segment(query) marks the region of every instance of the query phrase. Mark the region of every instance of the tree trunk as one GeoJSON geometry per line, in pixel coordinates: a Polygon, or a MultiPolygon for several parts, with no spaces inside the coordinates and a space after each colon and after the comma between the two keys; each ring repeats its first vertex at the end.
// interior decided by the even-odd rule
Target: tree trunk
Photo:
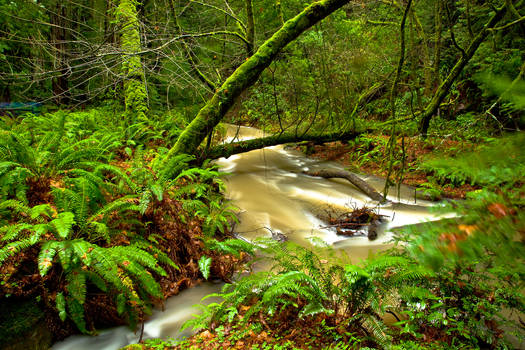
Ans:
{"type": "Polygon", "coordinates": [[[341,178],[347,180],[373,200],[377,201],[381,203],[385,202],[386,200],[382,195],[369,185],[363,180],[356,175],[346,171],[338,170],[322,170],[318,171],[304,171],[303,173],[310,176],[328,178],[341,178]]]}
{"type": "Polygon", "coordinates": [[[66,50],[67,34],[65,24],[65,19],[67,19],[67,9],[64,4],[57,1],[55,9],[51,12],[50,19],[52,25],[50,31],[52,43],[55,50],[53,60],[54,69],[58,74],[52,78],[52,88],[54,101],[58,105],[69,103],[69,73],[67,67],[66,50]]]}
{"type": "Polygon", "coordinates": [[[448,93],[453,83],[473,56],[478,48],[488,35],[490,33],[490,29],[494,27],[503,17],[507,10],[507,6],[504,6],[499,9],[473,40],[465,51],[465,52],[452,69],[447,77],[439,87],[423,113],[420,121],[419,130],[423,137],[427,136],[428,129],[431,118],[435,114],[441,103],[448,93]]]}
{"type": "Polygon", "coordinates": [[[122,67],[125,76],[124,87],[124,96],[126,109],[126,113],[129,122],[133,122],[138,119],[145,118],[148,112],[148,99],[143,68],[140,56],[137,53],[141,51],[141,46],[137,8],[134,0],[120,0],[116,13],[117,19],[121,27],[121,47],[124,55],[122,67]]]}
{"type": "Polygon", "coordinates": [[[208,134],[221,120],[234,103],[236,98],[245,90],[256,82],[260,75],[271,63],[285,46],[296,38],[303,32],[319,21],[346,4],[350,0],[322,0],[312,4],[295,17],[289,20],[248,59],[240,66],[233,73],[222,85],[181,134],[173,148],[167,154],[167,159],[175,155],[183,153],[194,153],[198,147],[208,134]]]}
{"type": "Polygon", "coordinates": [[[247,57],[249,57],[253,55],[255,47],[255,24],[254,20],[252,0],[245,0],[247,18],[246,39],[248,43],[247,44],[247,57]]]}
{"type": "Polygon", "coordinates": [[[204,154],[204,158],[210,159],[214,159],[222,157],[228,157],[235,154],[247,152],[253,150],[276,145],[294,142],[311,141],[320,143],[327,142],[331,142],[341,140],[349,140],[354,139],[358,136],[369,131],[365,131],[361,132],[352,132],[342,133],[338,132],[334,133],[319,134],[299,135],[295,133],[284,133],[277,135],[243,141],[232,143],[224,144],[214,147],[204,154]]]}

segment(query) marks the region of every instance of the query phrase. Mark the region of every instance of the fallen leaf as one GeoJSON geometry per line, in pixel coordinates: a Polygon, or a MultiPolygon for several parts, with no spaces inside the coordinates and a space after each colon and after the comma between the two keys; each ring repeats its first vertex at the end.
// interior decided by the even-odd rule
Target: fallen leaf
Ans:
{"type": "Polygon", "coordinates": [[[495,216],[498,218],[501,218],[508,215],[509,214],[509,210],[504,204],[496,203],[491,203],[493,204],[489,205],[487,209],[495,216]]]}

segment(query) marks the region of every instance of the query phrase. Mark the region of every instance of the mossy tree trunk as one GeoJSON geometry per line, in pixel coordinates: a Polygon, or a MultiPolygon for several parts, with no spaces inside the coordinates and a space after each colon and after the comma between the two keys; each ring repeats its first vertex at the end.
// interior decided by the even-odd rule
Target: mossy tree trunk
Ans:
{"type": "Polygon", "coordinates": [[[234,103],[236,98],[245,90],[256,82],[260,75],[271,63],[282,49],[310,27],[347,3],[350,0],[322,0],[312,4],[296,16],[289,20],[250,57],[241,65],[233,73],[217,90],[213,96],[199,112],[192,122],[186,127],[179,137],[176,143],[168,153],[167,158],[184,153],[193,154],[201,143],[209,133],[221,120],[234,103]]]}
{"type": "Polygon", "coordinates": [[[490,32],[506,13],[507,7],[504,6],[499,9],[496,12],[485,26],[481,30],[471,42],[467,49],[463,52],[461,57],[457,62],[441,85],[439,86],[432,99],[423,112],[420,121],[419,130],[423,137],[427,136],[429,124],[432,117],[436,112],[444,98],[446,97],[452,85],[464,68],[469,62],[481,44],[486,38],[490,32]]]}
{"type": "Polygon", "coordinates": [[[121,28],[121,48],[124,56],[123,61],[122,68],[124,76],[124,95],[126,111],[126,115],[129,122],[133,122],[146,117],[148,112],[148,98],[144,72],[141,60],[139,53],[141,50],[140,29],[137,10],[138,1],[134,0],[120,0],[116,13],[116,18],[121,28]]]}
{"type": "Polygon", "coordinates": [[[317,143],[321,143],[337,141],[345,141],[352,140],[361,135],[371,131],[370,130],[358,132],[354,131],[326,133],[322,134],[311,134],[283,133],[276,135],[253,139],[231,143],[222,144],[214,147],[206,151],[203,156],[204,159],[216,159],[222,157],[228,157],[235,154],[242,153],[262,148],[286,143],[310,141],[317,143]]]}

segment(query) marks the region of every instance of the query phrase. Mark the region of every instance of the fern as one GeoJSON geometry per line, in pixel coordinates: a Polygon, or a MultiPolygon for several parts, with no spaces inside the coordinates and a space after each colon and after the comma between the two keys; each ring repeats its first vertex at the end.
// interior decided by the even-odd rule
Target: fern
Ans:
{"type": "Polygon", "coordinates": [[[73,213],[69,212],[65,212],[58,214],[58,217],[50,222],[51,225],[53,225],[60,238],[67,239],[70,235],[73,224],[75,224],[75,217],[73,213]]]}
{"type": "Polygon", "coordinates": [[[78,305],[83,305],[86,296],[87,280],[91,281],[102,290],[107,290],[107,284],[111,285],[116,295],[120,295],[118,303],[122,304],[122,296],[125,296],[125,301],[146,307],[146,303],[138,295],[151,296],[157,298],[162,296],[160,287],[150,272],[154,272],[164,276],[165,272],[157,263],[156,259],[150,254],[136,246],[120,246],[108,248],[103,248],[79,239],[68,241],[49,241],[43,244],[38,258],[40,274],[44,277],[52,266],[56,256],[66,275],[66,282],[68,314],[80,330],[85,332],[85,323],[83,319],[83,310],[78,309],[78,305]]]}
{"type": "Polygon", "coordinates": [[[10,257],[34,245],[30,239],[22,239],[24,240],[19,240],[15,242],[10,243],[0,248],[0,264],[1,264],[10,257]]]}
{"type": "Polygon", "coordinates": [[[495,187],[505,183],[513,183],[519,181],[525,172],[525,156],[523,150],[525,146],[525,136],[522,132],[517,134],[505,137],[489,146],[484,147],[480,151],[452,159],[437,159],[429,160],[422,165],[423,169],[433,172],[435,177],[442,182],[449,181],[454,184],[461,185],[468,182],[472,184],[495,187]]]}
{"type": "Polygon", "coordinates": [[[206,247],[211,250],[214,250],[222,254],[231,254],[237,257],[240,257],[240,253],[243,252],[247,253],[252,256],[255,256],[255,250],[257,246],[249,242],[243,240],[237,239],[228,239],[223,241],[219,241],[215,239],[210,239],[205,241],[206,247]]]}
{"type": "Polygon", "coordinates": [[[207,280],[209,276],[212,259],[211,257],[208,257],[204,255],[199,259],[198,263],[199,269],[201,272],[205,280],[207,280]]]}

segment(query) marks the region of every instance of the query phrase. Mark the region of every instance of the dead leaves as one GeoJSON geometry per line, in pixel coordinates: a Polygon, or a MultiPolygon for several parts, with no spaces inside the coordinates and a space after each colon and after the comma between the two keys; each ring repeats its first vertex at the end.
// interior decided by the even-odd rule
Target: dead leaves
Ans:
{"type": "Polygon", "coordinates": [[[491,203],[487,208],[491,214],[492,213],[496,218],[500,219],[508,215],[513,215],[517,212],[513,209],[509,209],[506,205],[499,203],[491,203]]]}

